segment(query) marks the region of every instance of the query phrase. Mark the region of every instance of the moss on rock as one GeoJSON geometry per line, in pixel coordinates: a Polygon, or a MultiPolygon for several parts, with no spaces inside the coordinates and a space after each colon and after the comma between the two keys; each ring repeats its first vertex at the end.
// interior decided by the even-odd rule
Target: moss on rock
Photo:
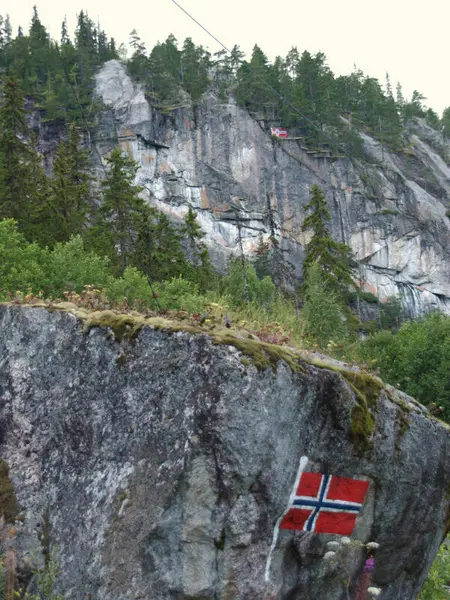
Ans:
{"type": "Polygon", "coordinates": [[[350,439],[358,451],[362,453],[369,451],[372,447],[371,438],[375,425],[373,418],[367,407],[359,403],[352,407],[351,412],[351,424],[350,439]]]}

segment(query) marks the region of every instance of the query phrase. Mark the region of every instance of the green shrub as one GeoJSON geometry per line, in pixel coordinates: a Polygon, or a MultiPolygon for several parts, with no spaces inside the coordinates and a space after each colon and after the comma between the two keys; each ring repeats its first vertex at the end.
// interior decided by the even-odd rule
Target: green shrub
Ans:
{"type": "Polygon", "coordinates": [[[325,348],[330,341],[341,342],[347,339],[349,332],[345,317],[342,312],[336,295],[328,289],[323,279],[322,272],[318,264],[314,263],[309,267],[308,277],[306,283],[306,300],[301,314],[305,322],[305,331],[321,348],[325,348]]]}
{"type": "Polygon", "coordinates": [[[205,302],[205,297],[199,294],[199,285],[184,279],[181,276],[164,282],[159,282],[154,285],[154,289],[158,297],[158,306],[162,311],[171,310],[183,310],[192,314],[201,312],[205,302]]]}
{"type": "Polygon", "coordinates": [[[44,250],[37,245],[28,243],[24,237],[17,229],[16,222],[11,219],[0,221],[0,296],[5,300],[7,292],[14,293],[18,290],[25,291],[30,288],[37,293],[44,285],[48,268],[49,255],[48,251],[44,250]]]}
{"type": "Polygon", "coordinates": [[[139,304],[146,307],[150,307],[154,301],[152,297],[152,292],[148,281],[146,277],[134,267],[127,267],[121,278],[116,278],[110,277],[106,290],[108,299],[114,302],[121,302],[126,297],[130,305],[139,304]]]}
{"type": "Polygon", "coordinates": [[[84,286],[91,285],[100,289],[106,286],[110,278],[109,263],[108,259],[104,257],[100,257],[92,252],[86,251],[81,236],[73,236],[69,242],[56,244],[54,250],[49,253],[49,262],[48,271],[46,274],[46,287],[53,297],[62,297],[64,291],[74,291],[78,293],[82,292],[84,286]]]}
{"type": "Polygon", "coordinates": [[[443,600],[450,599],[450,536],[449,536],[439,549],[420,594],[417,600],[443,600]]]}
{"type": "Polygon", "coordinates": [[[271,278],[268,276],[259,279],[255,268],[246,262],[244,267],[240,260],[234,260],[231,264],[227,276],[223,278],[222,287],[225,294],[229,296],[232,306],[236,307],[241,306],[247,302],[255,302],[261,305],[270,302],[273,298],[275,294],[275,286],[271,278]]]}
{"type": "Polygon", "coordinates": [[[397,386],[424,404],[436,406],[439,414],[446,419],[450,419],[450,317],[437,312],[433,312],[420,320],[405,322],[396,333],[383,331],[371,337],[360,345],[360,354],[363,359],[370,361],[378,366],[382,378],[393,385],[397,386]]]}

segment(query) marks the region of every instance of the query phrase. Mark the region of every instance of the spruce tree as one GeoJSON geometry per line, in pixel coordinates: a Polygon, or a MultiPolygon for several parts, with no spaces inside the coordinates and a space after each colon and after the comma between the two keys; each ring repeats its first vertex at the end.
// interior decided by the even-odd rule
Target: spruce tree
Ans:
{"type": "Polygon", "coordinates": [[[191,38],[186,38],[181,54],[182,78],[182,85],[190,95],[193,102],[197,103],[204,92],[205,92],[208,85],[208,69],[210,65],[210,55],[200,46],[196,47],[191,38]]]}
{"type": "Polygon", "coordinates": [[[317,185],[313,185],[310,190],[311,196],[310,200],[304,207],[307,214],[302,226],[302,231],[312,231],[312,238],[306,246],[306,255],[303,265],[303,278],[306,282],[311,265],[317,263],[322,273],[325,282],[329,289],[339,294],[343,302],[348,293],[348,289],[354,285],[351,273],[351,265],[352,261],[350,248],[346,244],[336,242],[332,239],[326,224],[331,218],[322,189],[317,185]]]}
{"type": "Polygon", "coordinates": [[[31,147],[22,139],[28,137],[25,108],[25,98],[23,92],[14,76],[10,76],[6,81],[3,90],[3,96],[0,108],[0,218],[14,218],[18,223],[21,230],[26,233],[30,223],[31,200],[30,196],[31,178],[29,167],[32,155],[31,147]]]}
{"type": "Polygon", "coordinates": [[[214,269],[212,265],[206,245],[202,240],[205,235],[197,221],[197,216],[190,205],[184,220],[184,225],[183,232],[187,239],[189,248],[189,258],[192,263],[193,269],[190,278],[198,284],[201,291],[211,288],[214,281],[214,269]]]}
{"type": "Polygon", "coordinates": [[[330,341],[341,342],[345,340],[348,335],[348,329],[342,309],[340,298],[334,291],[330,291],[322,266],[317,262],[312,262],[309,267],[305,282],[305,302],[301,314],[304,320],[306,333],[323,349],[330,341]]]}
{"type": "Polygon", "coordinates": [[[45,211],[43,211],[42,217],[48,220],[48,227],[53,243],[58,242],[68,241],[71,236],[83,233],[92,202],[90,188],[90,182],[92,178],[89,174],[88,154],[81,146],[78,132],[75,126],[71,124],[68,134],[68,139],[60,142],[53,165],[53,171],[50,186],[50,197],[45,211]]]}
{"type": "Polygon", "coordinates": [[[118,274],[122,273],[129,264],[134,250],[137,231],[145,209],[145,202],[139,195],[142,188],[133,184],[138,167],[136,163],[122,154],[120,148],[115,148],[107,159],[108,167],[108,172],[101,185],[102,191],[102,203],[98,209],[95,219],[95,223],[90,233],[89,238],[94,249],[110,258],[113,266],[118,274]]]}
{"type": "Polygon", "coordinates": [[[132,260],[133,265],[146,275],[150,282],[165,280],[182,275],[185,276],[191,272],[181,245],[181,235],[170,223],[167,215],[150,206],[145,206],[137,229],[137,238],[132,260]]]}
{"type": "Polygon", "coordinates": [[[30,195],[31,201],[30,212],[30,223],[28,235],[30,241],[36,242],[43,246],[54,246],[54,240],[52,235],[51,220],[47,212],[50,204],[50,182],[43,166],[43,158],[38,149],[38,135],[33,131],[30,137],[30,144],[32,151],[29,167],[30,171],[30,195]]]}

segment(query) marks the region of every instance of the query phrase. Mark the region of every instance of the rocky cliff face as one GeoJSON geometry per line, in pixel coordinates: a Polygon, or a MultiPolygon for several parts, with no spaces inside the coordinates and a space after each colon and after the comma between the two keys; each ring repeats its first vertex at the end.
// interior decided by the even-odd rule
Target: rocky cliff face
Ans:
{"type": "Polygon", "coordinates": [[[17,550],[19,571],[25,572],[27,551],[41,555],[55,546],[61,573],[56,583],[66,599],[124,600],[213,599],[244,600],[278,599],[345,600],[347,580],[357,581],[365,559],[364,543],[378,542],[372,585],[382,588],[382,600],[410,600],[415,598],[444,533],[449,512],[450,432],[412,399],[349,367],[276,347],[264,346],[233,331],[214,329],[208,335],[183,332],[181,325],[156,319],[144,321],[107,312],[90,315],[74,307],[77,317],[68,310],[0,306],[1,490],[1,509],[15,525],[6,542],[17,550]],[[276,529],[299,474],[299,464],[302,470],[368,481],[368,491],[351,537],[321,533],[276,529]],[[5,485],[5,462],[15,491],[5,485]]]}
{"type": "Polygon", "coordinates": [[[163,115],[151,107],[140,87],[134,84],[119,61],[109,61],[96,76],[96,93],[108,108],[102,115],[96,145],[99,155],[105,156],[118,142],[141,166],[137,178],[149,201],[180,220],[190,205],[196,208],[210,248],[217,263],[223,265],[229,254],[238,250],[238,231],[240,227],[245,252],[250,253],[256,249],[259,233],[267,237],[273,229],[289,259],[300,274],[306,236],[300,232],[310,185],[317,183],[325,190],[332,216],[332,237],[350,245],[360,263],[360,277],[366,289],[382,299],[399,294],[412,316],[434,307],[450,312],[450,220],[445,213],[450,204],[450,168],[433,149],[442,143],[437,133],[418,120],[414,125],[409,147],[395,156],[367,135],[363,136],[367,160],[353,162],[346,158],[330,158],[308,151],[299,140],[273,141],[264,128],[234,103],[222,104],[210,93],[194,111],[188,104],[163,115]]]}

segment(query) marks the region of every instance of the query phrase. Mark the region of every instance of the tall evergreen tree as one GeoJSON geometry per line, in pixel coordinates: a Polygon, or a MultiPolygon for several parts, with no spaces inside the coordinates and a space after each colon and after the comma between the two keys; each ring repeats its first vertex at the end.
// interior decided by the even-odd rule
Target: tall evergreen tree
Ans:
{"type": "Polygon", "coordinates": [[[188,212],[185,217],[184,222],[183,232],[187,239],[189,248],[189,258],[192,264],[192,273],[189,278],[199,284],[200,290],[204,291],[210,288],[214,281],[214,271],[206,245],[202,240],[205,236],[197,220],[197,216],[190,205],[188,212]]]}
{"type": "Polygon", "coordinates": [[[313,185],[310,190],[311,196],[309,201],[304,207],[307,214],[302,226],[302,231],[312,231],[312,238],[306,246],[306,257],[303,264],[303,278],[306,282],[311,265],[318,264],[323,274],[324,280],[329,289],[338,293],[344,301],[349,288],[354,286],[351,271],[351,250],[346,244],[336,242],[332,239],[326,223],[331,218],[323,192],[319,186],[313,185]]]}
{"type": "Polygon", "coordinates": [[[442,115],[441,122],[440,122],[443,134],[448,140],[450,137],[450,106],[445,109],[444,110],[442,115]]]}
{"type": "Polygon", "coordinates": [[[24,94],[15,77],[11,76],[6,80],[3,90],[3,96],[0,109],[0,218],[13,218],[17,220],[22,231],[26,233],[30,223],[31,199],[30,200],[31,179],[29,166],[32,156],[32,151],[29,145],[24,141],[28,136],[28,131],[26,119],[24,94]]]}
{"type": "Polygon", "coordinates": [[[149,57],[149,82],[151,90],[154,94],[156,99],[162,103],[169,104],[176,102],[179,97],[179,86],[181,82],[181,69],[180,52],[177,45],[177,39],[172,35],[169,36],[164,43],[158,43],[152,50],[149,57]]]}
{"type": "Polygon", "coordinates": [[[52,246],[55,241],[52,236],[52,230],[48,225],[52,222],[48,218],[46,212],[49,206],[50,188],[48,177],[43,166],[43,158],[38,149],[38,135],[33,131],[30,137],[30,146],[32,150],[29,166],[30,178],[30,223],[28,236],[31,241],[36,242],[43,246],[52,246]]]}
{"type": "Polygon", "coordinates": [[[128,68],[131,75],[139,81],[146,81],[148,74],[148,68],[149,68],[145,45],[142,41],[137,32],[134,28],[130,35],[130,45],[133,50],[132,56],[128,63],[128,68]]]}
{"type": "Polygon", "coordinates": [[[69,128],[68,139],[60,142],[53,165],[53,172],[50,184],[50,194],[45,216],[48,221],[48,228],[52,233],[53,243],[57,242],[68,241],[71,236],[83,233],[87,222],[87,218],[92,204],[90,188],[90,182],[92,178],[89,173],[88,154],[81,145],[78,131],[73,124],[69,128]]]}
{"type": "Polygon", "coordinates": [[[186,38],[181,54],[181,81],[184,88],[189,94],[193,102],[197,103],[204,92],[205,92],[208,85],[208,69],[211,63],[210,58],[210,54],[204,50],[201,46],[196,47],[191,38],[186,38]]]}
{"type": "Polygon", "coordinates": [[[344,317],[340,300],[336,292],[330,290],[323,270],[318,262],[311,262],[305,282],[305,302],[301,313],[305,323],[305,328],[306,332],[321,348],[325,348],[330,341],[341,342],[348,336],[348,328],[344,317]]]}
{"type": "Polygon", "coordinates": [[[90,240],[93,247],[109,257],[117,273],[121,273],[130,263],[134,248],[138,227],[145,209],[145,202],[139,195],[142,189],[141,187],[134,185],[134,178],[138,167],[136,163],[122,154],[120,148],[115,148],[107,159],[108,167],[108,172],[102,184],[102,202],[96,213],[95,223],[90,233],[90,240]]]}
{"type": "Polygon", "coordinates": [[[140,271],[146,275],[150,282],[165,280],[175,277],[190,275],[191,270],[186,260],[181,244],[181,234],[170,224],[168,216],[152,207],[144,206],[137,230],[137,237],[132,262],[140,271]]]}

